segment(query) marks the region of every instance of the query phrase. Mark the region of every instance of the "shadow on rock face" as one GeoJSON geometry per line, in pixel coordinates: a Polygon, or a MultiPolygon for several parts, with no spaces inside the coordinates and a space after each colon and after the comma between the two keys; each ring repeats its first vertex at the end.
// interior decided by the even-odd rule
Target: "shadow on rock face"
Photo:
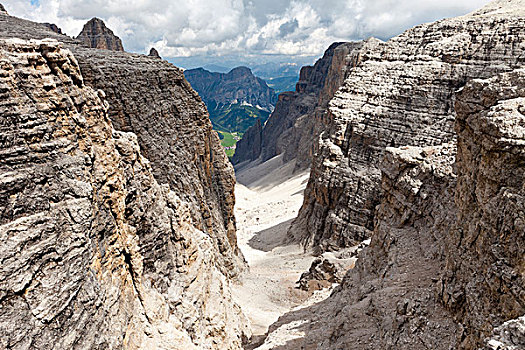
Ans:
{"type": "Polygon", "coordinates": [[[258,232],[249,240],[248,244],[251,248],[267,252],[271,251],[275,248],[289,245],[291,244],[285,242],[286,235],[288,228],[293,220],[291,219],[264,230],[258,232]]]}

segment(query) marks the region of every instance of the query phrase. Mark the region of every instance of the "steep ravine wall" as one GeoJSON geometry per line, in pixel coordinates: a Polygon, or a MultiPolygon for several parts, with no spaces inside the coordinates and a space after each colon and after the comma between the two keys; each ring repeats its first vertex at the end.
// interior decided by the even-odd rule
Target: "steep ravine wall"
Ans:
{"type": "Polygon", "coordinates": [[[308,247],[313,247],[319,251],[333,250],[354,245],[371,235],[375,218],[375,210],[381,199],[379,163],[387,146],[421,146],[434,145],[454,140],[454,91],[463,86],[468,79],[486,77],[521,66],[525,63],[525,21],[523,0],[509,1],[498,1],[470,15],[418,26],[387,42],[369,41],[363,45],[357,65],[351,69],[346,80],[330,103],[326,130],[322,133],[314,160],[303,206],[290,231],[290,236],[308,247]]]}
{"type": "Polygon", "coordinates": [[[387,148],[380,164],[382,196],[370,245],[362,251],[354,269],[348,271],[342,283],[327,300],[313,306],[288,313],[269,328],[275,339],[283,329],[305,335],[288,341],[282,348],[331,349],[469,349],[515,350],[525,348],[525,329],[522,324],[525,313],[525,277],[523,248],[525,241],[523,222],[525,202],[525,69],[499,75],[493,79],[472,81],[457,95],[455,127],[458,141],[437,146],[387,148]]]}
{"type": "Polygon", "coordinates": [[[208,232],[218,247],[223,257],[217,262],[224,264],[223,271],[234,277],[243,267],[243,257],[237,246],[235,219],[233,211],[235,178],[232,167],[222,149],[217,134],[213,130],[204,104],[185,79],[182,71],[168,62],[145,56],[116,52],[108,52],[75,47],[74,52],[79,62],[86,84],[95,88],[103,90],[109,103],[109,115],[117,130],[130,131],[137,134],[139,144],[145,157],[152,162],[153,174],[159,183],[168,184],[182,199],[193,204],[194,211],[192,215],[200,230],[208,232]]]}
{"type": "Polygon", "coordinates": [[[76,58],[57,43],[13,39],[0,42],[2,90],[1,197],[0,246],[2,259],[0,293],[0,341],[6,349],[53,349],[161,348],[168,349],[192,348],[196,344],[205,348],[239,348],[246,329],[241,311],[231,300],[228,280],[217,262],[221,256],[213,240],[192,218],[193,203],[186,201],[166,185],[159,185],[152,173],[149,161],[141,155],[135,134],[117,131],[112,128],[104,93],[85,86],[76,58]]]}
{"type": "Polygon", "coordinates": [[[167,62],[152,57],[122,52],[83,48],[82,43],[64,35],[59,35],[43,25],[0,13],[0,37],[7,38],[39,39],[52,38],[62,42],[73,52],[80,65],[86,84],[94,88],[103,90],[109,103],[109,115],[116,129],[137,134],[141,151],[152,164],[153,175],[160,184],[167,184],[185,200],[192,203],[192,216],[198,228],[207,232],[216,243],[224,257],[217,260],[224,272],[234,277],[244,266],[244,260],[236,244],[235,219],[233,214],[235,181],[233,169],[222,149],[218,138],[212,127],[204,104],[185,79],[181,70],[167,62]]]}
{"type": "Polygon", "coordinates": [[[314,66],[306,66],[301,69],[299,80],[296,86],[296,91],[280,93],[275,109],[263,127],[254,125],[237,144],[236,152],[232,160],[235,165],[259,159],[265,161],[282,153],[284,162],[296,160],[296,170],[304,170],[310,166],[315,140],[323,128],[323,121],[322,116],[326,110],[328,101],[332,98],[333,94],[344,80],[346,68],[349,60],[348,54],[359,49],[361,43],[334,43],[327,49],[322,58],[317,61],[314,66]]]}
{"type": "Polygon", "coordinates": [[[2,283],[0,291],[0,348],[86,348],[92,349],[123,348],[189,349],[195,346],[202,348],[240,348],[242,339],[249,336],[246,319],[230,297],[230,283],[246,266],[236,243],[233,188],[235,183],[233,171],[212,128],[203,103],[185,80],[181,70],[164,61],[140,55],[83,48],[73,39],[53,32],[43,25],[0,14],[0,38],[54,38],[65,43],[10,41],[2,42],[3,75],[5,79],[2,115],[2,167],[0,233],[3,250],[2,283]]]}
{"type": "MultiPolygon", "coordinates": [[[[490,334],[494,326],[525,315],[525,94],[525,70],[522,69],[487,80],[476,80],[469,82],[457,96],[455,129],[458,136],[458,160],[456,164],[459,176],[455,197],[457,209],[457,225],[447,236],[446,273],[442,281],[441,297],[446,306],[453,312],[466,329],[462,345],[467,348],[477,348],[480,337],[490,334]]],[[[522,330],[521,343],[516,346],[525,348],[525,341],[522,330]]]]}

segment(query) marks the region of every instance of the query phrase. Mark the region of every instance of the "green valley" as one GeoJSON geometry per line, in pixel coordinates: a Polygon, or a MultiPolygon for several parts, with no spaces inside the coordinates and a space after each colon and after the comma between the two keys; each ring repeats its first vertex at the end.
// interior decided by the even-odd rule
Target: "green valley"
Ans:
{"type": "Polygon", "coordinates": [[[225,150],[225,152],[230,159],[233,155],[235,151],[235,147],[237,142],[242,138],[243,134],[244,133],[234,132],[233,133],[222,131],[217,131],[218,135],[221,140],[221,144],[225,150]]]}

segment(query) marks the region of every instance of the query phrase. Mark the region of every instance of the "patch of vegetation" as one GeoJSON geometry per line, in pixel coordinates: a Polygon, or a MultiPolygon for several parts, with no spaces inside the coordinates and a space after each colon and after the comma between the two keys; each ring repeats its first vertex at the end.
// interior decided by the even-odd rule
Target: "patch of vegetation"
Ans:
{"type": "Polygon", "coordinates": [[[236,143],[242,138],[243,134],[238,132],[231,133],[223,131],[217,131],[218,134],[221,139],[221,144],[225,150],[226,154],[230,158],[234,155],[236,143]]]}

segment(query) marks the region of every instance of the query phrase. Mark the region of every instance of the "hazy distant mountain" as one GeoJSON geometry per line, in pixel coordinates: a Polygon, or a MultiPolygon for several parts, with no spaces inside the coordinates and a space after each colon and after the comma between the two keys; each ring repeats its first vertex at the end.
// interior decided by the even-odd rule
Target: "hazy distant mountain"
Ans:
{"type": "Polygon", "coordinates": [[[296,84],[299,79],[299,75],[294,75],[296,76],[288,76],[273,78],[268,78],[266,79],[268,86],[269,86],[275,90],[276,94],[278,94],[278,95],[283,92],[290,91],[295,91],[296,84]]]}
{"type": "Polygon", "coordinates": [[[294,76],[298,78],[301,67],[302,66],[298,64],[293,62],[287,63],[283,63],[270,62],[258,65],[255,65],[252,67],[254,74],[265,79],[271,78],[288,77],[294,76]]]}
{"type": "Polygon", "coordinates": [[[270,88],[264,80],[253,75],[252,71],[246,67],[237,67],[227,73],[211,72],[202,68],[191,69],[184,72],[186,78],[204,101],[209,111],[211,121],[216,129],[222,131],[243,133],[259,119],[264,123],[274,108],[277,98],[274,89],[270,88]]]}

